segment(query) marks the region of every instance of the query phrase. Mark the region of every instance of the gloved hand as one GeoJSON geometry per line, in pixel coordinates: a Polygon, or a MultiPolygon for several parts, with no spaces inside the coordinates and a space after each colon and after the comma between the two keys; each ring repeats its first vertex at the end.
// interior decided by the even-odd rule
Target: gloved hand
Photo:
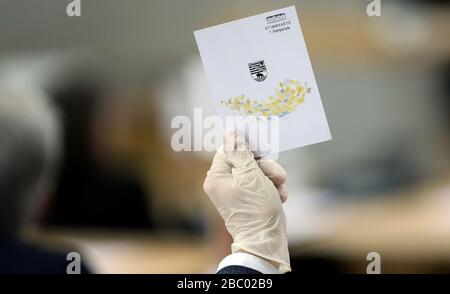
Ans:
{"type": "Polygon", "coordinates": [[[291,271],[289,257],[285,215],[281,204],[287,199],[287,191],[284,185],[286,174],[282,167],[274,161],[261,159],[256,161],[245,140],[240,135],[230,134],[225,138],[225,145],[217,151],[204,183],[204,190],[209,196],[224,221],[228,231],[233,238],[232,252],[246,252],[267,260],[283,273],[291,271]]]}

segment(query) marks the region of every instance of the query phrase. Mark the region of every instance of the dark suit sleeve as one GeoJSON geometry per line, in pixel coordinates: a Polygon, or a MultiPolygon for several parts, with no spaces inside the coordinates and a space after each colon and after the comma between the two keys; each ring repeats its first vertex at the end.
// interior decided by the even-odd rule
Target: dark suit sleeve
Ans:
{"type": "Polygon", "coordinates": [[[253,269],[247,267],[241,266],[226,266],[217,272],[217,274],[262,274],[262,273],[253,269]]]}

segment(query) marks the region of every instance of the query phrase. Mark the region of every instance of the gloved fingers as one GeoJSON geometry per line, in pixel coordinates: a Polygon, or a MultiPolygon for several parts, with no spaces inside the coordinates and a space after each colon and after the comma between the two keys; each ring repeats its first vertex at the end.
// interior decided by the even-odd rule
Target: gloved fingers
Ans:
{"type": "Polygon", "coordinates": [[[250,151],[250,147],[245,140],[244,136],[236,132],[231,132],[226,134],[225,139],[224,150],[228,160],[231,164],[233,168],[237,169],[254,167],[257,168],[256,162],[254,158],[254,154],[250,151]]]}
{"type": "Polygon", "coordinates": [[[280,197],[281,202],[283,203],[287,200],[288,196],[288,192],[287,188],[285,184],[283,184],[277,187],[278,193],[280,197]]]}
{"type": "Polygon", "coordinates": [[[285,170],[275,161],[269,159],[265,159],[263,158],[258,160],[257,161],[257,162],[260,168],[263,172],[273,183],[276,187],[278,187],[284,184],[287,178],[287,176],[285,170]]]}
{"type": "Polygon", "coordinates": [[[224,151],[224,146],[221,146],[217,151],[214,157],[210,168],[208,172],[208,176],[210,174],[226,174],[231,175],[231,168],[232,168],[231,164],[228,160],[226,155],[224,151]]]}
{"type": "Polygon", "coordinates": [[[287,177],[285,170],[275,161],[268,159],[262,158],[256,161],[263,172],[272,182],[276,188],[278,192],[281,202],[283,203],[287,200],[288,196],[288,192],[287,188],[285,184],[287,177]]]}

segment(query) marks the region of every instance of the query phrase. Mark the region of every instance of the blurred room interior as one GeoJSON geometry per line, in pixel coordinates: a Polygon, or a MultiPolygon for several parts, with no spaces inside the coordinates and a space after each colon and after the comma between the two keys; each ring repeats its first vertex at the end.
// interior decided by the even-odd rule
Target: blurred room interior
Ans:
{"type": "Polygon", "coordinates": [[[230,238],[201,187],[213,154],[205,152],[174,152],[170,147],[172,118],[177,115],[193,116],[193,107],[201,107],[205,116],[214,113],[205,76],[192,32],[201,28],[291,5],[296,6],[333,137],[332,141],[280,153],[279,160],[288,173],[289,200],[283,205],[287,214],[292,264],[295,273],[366,273],[366,254],[373,251],[381,253],[383,273],[450,273],[450,122],[449,118],[450,52],[450,1],[382,1],[382,16],[368,17],[364,0],[327,1],[323,0],[270,1],[266,0],[227,1],[179,0],[130,1],[110,0],[82,1],[82,16],[70,18],[65,13],[66,2],[54,0],[28,1],[1,1],[0,5],[0,88],[46,100],[60,125],[56,168],[47,187],[48,198],[38,205],[43,208],[23,233],[26,239],[59,250],[75,247],[94,273],[213,273],[220,259],[229,253],[230,238]]]}

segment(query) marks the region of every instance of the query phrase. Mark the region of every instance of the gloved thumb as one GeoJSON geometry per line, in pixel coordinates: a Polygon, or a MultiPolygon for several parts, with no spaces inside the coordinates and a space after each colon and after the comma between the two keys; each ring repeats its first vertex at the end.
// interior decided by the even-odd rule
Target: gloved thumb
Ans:
{"type": "Polygon", "coordinates": [[[240,134],[236,132],[229,132],[225,137],[224,150],[228,160],[231,163],[232,167],[237,169],[249,167],[258,167],[256,162],[254,158],[254,154],[250,151],[250,147],[246,142],[244,137],[240,134]]]}

